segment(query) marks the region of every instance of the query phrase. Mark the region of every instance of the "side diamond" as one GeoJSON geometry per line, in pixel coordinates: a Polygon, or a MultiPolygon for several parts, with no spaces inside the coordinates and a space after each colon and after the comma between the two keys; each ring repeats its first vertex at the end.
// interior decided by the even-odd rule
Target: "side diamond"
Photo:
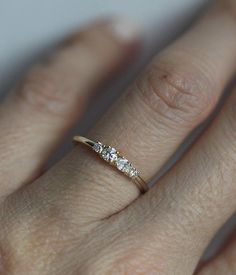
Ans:
{"type": "Polygon", "coordinates": [[[132,168],[131,164],[129,163],[127,163],[124,167],[122,171],[128,175],[129,175],[132,168]]]}
{"type": "Polygon", "coordinates": [[[103,149],[103,147],[102,143],[98,142],[93,145],[93,150],[98,153],[101,153],[103,149]]]}
{"type": "Polygon", "coordinates": [[[116,165],[118,169],[126,174],[131,177],[137,177],[138,175],[138,171],[133,167],[131,163],[129,163],[129,161],[123,157],[119,157],[116,161],[116,165]]]}
{"type": "Polygon", "coordinates": [[[133,167],[132,167],[129,172],[129,176],[133,178],[138,176],[139,174],[137,170],[133,167]]]}
{"type": "Polygon", "coordinates": [[[128,160],[122,157],[119,157],[116,162],[116,164],[117,168],[121,171],[123,171],[125,167],[128,163],[128,160]]]}

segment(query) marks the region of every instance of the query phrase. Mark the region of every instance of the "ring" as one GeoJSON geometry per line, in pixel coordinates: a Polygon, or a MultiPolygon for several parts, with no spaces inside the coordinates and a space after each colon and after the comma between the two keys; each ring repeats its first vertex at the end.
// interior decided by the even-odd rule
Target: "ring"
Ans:
{"type": "Polygon", "coordinates": [[[142,193],[143,193],[147,192],[149,188],[147,183],[140,177],[140,173],[139,172],[126,158],[121,155],[119,151],[112,147],[107,145],[105,145],[98,141],[96,142],[81,136],[76,136],[72,139],[77,142],[81,143],[93,149],[100,157],[113,166],[115,166],[118,170],[122,172],[132,180],[140,191],[142,193]]]}

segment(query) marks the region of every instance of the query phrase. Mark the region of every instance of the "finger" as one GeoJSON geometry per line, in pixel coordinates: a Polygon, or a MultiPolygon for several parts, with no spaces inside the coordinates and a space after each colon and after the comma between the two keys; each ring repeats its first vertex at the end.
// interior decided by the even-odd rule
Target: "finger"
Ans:
{"type": "Polygon", "coordinates": [[[153,259],[159,257],[158,253],[162,253],[161,258],[164,263],[163,270],[168,271],[167,274],[171,274],[171,268],[176,271],[176,274],[192,274],[198,262],[206,247],[217,231],[235,211],[236,207],[235,197],[236,193],[235,182],[236,172],[235,174],[236,155],[235,151],[236,145],[235,139],[236,127],[235,119],[236,89],[228,100],[222,111],[213,124],[194,146],[191,150],[148,194],[131,207],[127,214],[126,218],[132,216],[135,223],[131,225],[135,228],[142,223],[142,232],[149,236],[153,234],[147,242],[144,248],[152,244],[152,253],[156,247],[155,255],[152,255],[153,259]],[[165,250],[161,250],[162,245],[165,250]]]}
{"type": "MultiPolygon", "coordinates": [[[[116,148],[139,169],[144,179],[149,180],[170,156],[191,130],[207,116],[215,104],[225,85],[231,77],[235,70],[236,51],[235,22],[229,12],[221,8],[216,8],[209,13],[188,33],[153,61],[147,72],[143,74],[140,78],[105,115],[101,121],[92,129],[87,136],[93,140],[99,140],[116,148]]],[[[42,178],[40,186],[29,189],[38,194],[38,189],[46,189],[54,199],[64,203],[63,208],[68,207],[68,211],[78,219],[80,213],[86,212],[86,216],[92,215],[93,220],[106,217],[124,208],[140,194],[137,187],[126,177],[95,156],[93,152],[79,145],[73,152],[42,178]],[[66,198],[66,203],[62,198],[66,198]]]]}
{"type": "Polygon", "coordinates": [[[96,22],[70,38],[49,57],[47,61],[34,66],[19,84],[14,91],[0,107],[0,130],[1,134],[0,141],[0,183],[0,196],[6,195],[24,183],[29,181],[36,176],[52,152],[63,138],[68,129],[72,126],[84,110],[88,100],[98,88],[110,78],[120,67],[125,65],[137,47],[137,34],[133,27],[122,28],[124,24],[115,20],[96,22]]]}
{"type": "Polygon", "coordinates": [[[230,239],[225,246],[216,257],[215,257],[207,263],[201,267],[197,273],[195,274],[202,275],[212,275],[216,274],[219,275],[223,275],[227,274],[228,275],[232,275],[236,274],[236,244],[235,233],[230,239]]]}

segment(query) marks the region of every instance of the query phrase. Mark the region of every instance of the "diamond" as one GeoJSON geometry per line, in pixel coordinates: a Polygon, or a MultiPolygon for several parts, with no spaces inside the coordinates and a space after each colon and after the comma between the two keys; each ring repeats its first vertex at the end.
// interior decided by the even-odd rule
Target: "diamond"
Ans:
{"type": "Polygon", "coordinates": [[[119,157],[116,162],[116,165],[119,170],[123,171],[124,167],[128,164],[128,160],[122,157],[119,157]]]}
{"type": "Polygon", "coordinates": [[[123,157],[119,157],[116,161],[116,165],[119,170],[125,173],[129,176],[132,177],[136,177],[138,176],[138,172],[131,164],[128,160],[123,157]]]}
{"type": "Polygon", "coordinates": [[[129,175],[130,171],[131,171],[132,167],[130,163],[127,163],[124,167],[122,171],[128,175],[129,175]]]}
{"type": "Polygon", "coordinates": [[[129,172],[129,176],[132,177],[137,177],[139,173],[138,172],[134,167],[131,167],[131,168],[129,172]]]}
{"type": "Polygon", "coordinates": [[[101,153],[103,149],[103,147],[102,143],[98,142],[93,145],[93,150],[98,153],[101,153]]]}
{"type": "Polygon", "coordinates": [[[122,156],[120,156],[116,149],[110,146],[106,146],[99,142],[98,142],[93,145],[93,150],[100,154],[100,155],[105,161],[115,163],[115,164],[118,169],[119,170],[123,172],[127,175],[132,178],[136,177],[140,174],[138,172],[127,159],[122,156]]]}
{"type": "Polygon", "coordinates": [[[101,153],[102,158],[107,161],[111,162],[115,162],[113,161],[117,160],[117,151],[113,148],[109,146],[105,147],[104,147],[101,153]]]}

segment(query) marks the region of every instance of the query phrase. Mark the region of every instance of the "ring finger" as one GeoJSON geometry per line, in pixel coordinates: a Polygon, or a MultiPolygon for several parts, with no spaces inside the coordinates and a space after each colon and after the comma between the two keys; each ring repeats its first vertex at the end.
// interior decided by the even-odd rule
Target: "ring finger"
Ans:
{"type": "MultiPolygon", "coordinates": [[[[141,171],[143,177],[148,180],[152,177],[176,149],[190,131],[206,117],[215,105],[221,93],[235,71],[236,48],[235,29],[235,21],[230,11],[222,6],[212,8],[190,31],[154,59],[146,71],[110,109],[100,121],[88,134],[91,139],[99,140],[118,149],[141,171]]],[[[114,169],[109,169],[105,163],[95,158],[92,152],[79,146],[40,180],[40,184],[33,185],[28,191],[41,200],[38,190],[42,191],[46,189],[51,199],[59,201],[64,205],[66,197],[66,207],[73,208],[72,212],[78,220],[78,213],[86,213],[87,217],[91,215],[96,220],[113,214],[126,206],[138,196],[139,192],[136,186],[114,169]]]]}

